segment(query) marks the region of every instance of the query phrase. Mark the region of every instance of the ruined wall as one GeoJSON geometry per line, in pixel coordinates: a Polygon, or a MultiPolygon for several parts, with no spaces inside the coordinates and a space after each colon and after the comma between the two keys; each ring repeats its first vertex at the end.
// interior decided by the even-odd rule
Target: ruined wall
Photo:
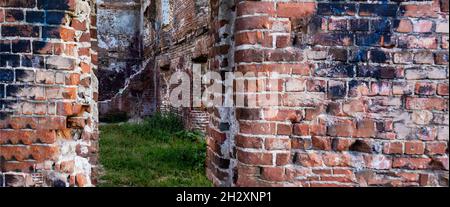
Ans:
{"type": "Polygon", "coordinates": [[[98,140],[97,123],[97,80],[93,72],[96,63],[95,34],[91,40],[91,32],[95,33],[95,1],[83,0],[63,0],[59,1],[43,0],[1,0],[0,5],[0,164],[0,186],[95,186],[96,178],[98,140]]]}
{"type": "Polygon", "coordinates": [[[99,49],[100,61],[98,73],[100,86],[99,90],[100,94],[100,101],[112,99],[118,93],[120,89],[124,88],[127,80],[140,69],[141,61],[140,28],[140,0],[102,0],[98,2],[98,16],[99,28],[98,32],[99,38],[99,49]]]}
{"type": "MultiPolygon", "coordinates": [[[[211,117],[207,130],[207,153],[206,170],[208,178],[213,181],[214,185],[219,186],[234,186],[237,176],[236,166],[237,162],[236,158],[235,137],[238,127],[235,112],[235,107],[217,107],[209,107],[208,111],[211,117]]],[[[234,1],[218,0],[211,0],[210,3],[211,10],[210,15],[210,35],[209,70],[216,72],[231,72],[235,70],[234,55],[235,50],[234,35],[234,28],[236,17],[236,7],[234,1]]],[[[230,90],[228,87],[226,90],[230,90]]]]}
{"type": "Polygon", "coordinates": [[[196,63],[201,69],[206,70],[207,57],[209,51],[208,44],[209,6],[208,1],[204,0],[197,1],[187,0],[171,0],[167,2],[168,9],[163,10],[161,1],[151,1],[144,11],[144,47],[145,55],[154,61],[154,70],[157,86],[157,102],[159,110],[164,112],[171,111],[180,114],[183,118],[186,128],[204,131],[209,119],[208,115],[202,107],[194,108],[190,107],[180,108],[172,108],[169,101],[169,91],[176,86],[169,83],[171,75],[178,71],[182,71],[187,72],[192,78],[192,69],[196,63]],[[163,11],[168,12],[167,17],[169,19],[163,21],[163,11]]]}
{"type": "Polygon", "coordinates": [[[216,185],[231,186],[303,186],[307,187],[334,186],[448,186],[449,167],[448,154],[449,126],[448,103],[448,43],[449,17],[448,0],[420,1],[298,1],[239,1],[211,0],[211,41],[210,70],[217,71],[259,72],[257,89],[246,93],[245,98],[257,97],[261,99],[269,93],[278,96],[279,102],[273,105],[262,105],[233,108],[219,107],[210,109],[212,118],[208,130],[208,175],[216,185]]]}
{"type": "Polygon", "coordinates": [[[120,116],[124,115],[133,120],[137,120],[154,113],[156,109],[155,86],[153,71],[153,59],[144,55],[143,47],[145,35],[143,10],[151,2],[147,0],[103,0],[99,2],[99,49],[100,63],[98,72],[99,80],[100,101],[99,105],[100,117],[101,121],[107,121],[108,117],[120,116]]]}

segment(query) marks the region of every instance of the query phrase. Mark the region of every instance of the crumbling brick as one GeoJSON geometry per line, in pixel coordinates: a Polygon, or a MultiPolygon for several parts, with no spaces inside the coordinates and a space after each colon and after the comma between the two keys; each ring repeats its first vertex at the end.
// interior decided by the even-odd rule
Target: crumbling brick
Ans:
{"type": "MultiPolygon", "coordinates": [[[[90,120],[89,129],[83,133],[97,134],[96,114],[87,111],[83,114],[78,106],[85,104],[96,106],[96,102],[91,95],[98,90],[96,84],[81,85],[79,80],[82,72],[79,63],[81,59],[77,51],[78,47],[91,48],[91,40],[84,42],[82,46],[75,37],[75,33],[91,27],[90,18],[82,20],[84,15],[66,15],[67,13],[82,12],[88,17],[95,13],[95,1],[85,0],[55,1],[40,0],[34,1],[14,0],[0,1],[1,48],[0,53],[0,115],[0,176],[2,180],[1,185],[16,187],[49,186],[69,186],[70,180],[66,178],[77,175],[85,178],[75,186],[94,186],[96,178],[93,176],[96,169],[96,163],[91,163],[74,150],[65,151],[67,147],[81,142],[85,146],[94,146],[97,139],[87,140],[81,140],[82,133],[69,125],[68,120],[76,117],[90,120]],[[64,56],[59,48],[65,48],[64,56]],[[60,107],[66,104],[72,107],[60,107]],[[83,167],[74,169],[74,165],[83,167]],[[71,25],[66,23],[77,22],[71,25]],[[35,176],[36,173],[44,176],[35,176]],[[60,106],[56,112],[56,106],[60,106]]],[[[82,77],[96,77],[91,70],[82,77]]],[[[94,66],[88,58],[83,58],[84,63],[94,66]]],[[[89,50],[89,54],[84,56],[88,56],[96,50],[89,50]]]]}

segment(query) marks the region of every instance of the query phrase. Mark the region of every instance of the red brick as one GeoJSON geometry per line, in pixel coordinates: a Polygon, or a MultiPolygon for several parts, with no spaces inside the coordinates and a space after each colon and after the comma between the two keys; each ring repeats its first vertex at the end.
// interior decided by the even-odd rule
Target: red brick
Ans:
{"type": "Polygon", "coordinates": [[[417,155],[424,154],[425,146],[424,148],[424,143],[420,142],[417,142],[409,141],[405,143],[405,154],[415,154],[417,155]]]}
{"type": "Polygon", "coordinates": [[[425,95],[434,95],[436,92],[436,85],[435,83],[425,82],[417,82],[415,88],[415,92],[416,94],[425,95]]]}
{"type": "Polygon", "coordinates": [[[356,125],[356,129],[353,136],[356,137],[362,137],[364,138],[375,137],[377,133],[376,127],[376,123],[373,120],[369,119],[363,119],[365,120],[357,121],[356,125]]]}
{"type": "Polygon", "coordinates": [[[425,169],[429,168],[429,163],[430,165],[431,159],[429,158],[394,158],[393,165],[394,168],[405,168],[414,170],[425,169]]]}
{"type": "Polygon", "coordinates": [[[308,153],[297,153],[296,156],[295,160],[302,166],[307,167],[321,167],[323,166],[323,162],[321,154],[320,156],[317,152],[312,152],[308,153]]]}
{"type": "Polygon", "coordinates": [[[71,27],[72,27],[76,30],[82,31],[86,31],[87,30],[86,21],[84,21],[82,22],[77,19],[73,19],[71,23],[71,27]]]}
{"type": "Polygon", "coordinates": [[[264,120],[271,121],[289,121],[295,123],[296,123],[300,122],[303,118],[302,111],[297,110],[281,109],[264,109],[263,112],[264,120]]]}
{"type": "Polygon", "coordinates": [[[310,134],[310,128],[309,124],[305,124],[301,123],[299,124],[295,124],[293,130],[293,134],[300,136],[309,136],[310,134]]]}
{"type": "Polygon", "coordinates": [[[351,178],[345,177],[328,176],[327,176],[321,176],[321,181],[337,182],[344,183],[351,183],[354,181],[351,178]]]}
{"type": "Polygon", "coordinates": [[[286,179],[285,173],[285,169],[280,167],[264,167],[261,169],[261,173],[262,179],[270,181],[280,182],[281,181],[285,181],[286,179]]]}
{"type": "Polygon", "coordinates": [[[406,100],[406,107],[407,109],[418,110],[430,110],[447,111],[448,109],[448,99],[438,98],[416,98],[408,97],[406,100]]]}
{"type": "Polygon", "coordinates": [[[274,38],[268,34],[270,33],[258,31],[253,31],[255,32],[244,32],[236,34],[235,41],[237,46],[248,44],[253,45],[259,44],[263,46],[264,47],[272,47],[272,42],[273,44],[272,38],[274,38]]]}
{"type": "Polygon", "coordinates": [[[65,81],[66,85],[79,85],[80,83],[80,74],[76,73],[73,73],[66,75],[65,79],[66,79],[65,81]]]}
{"type": "Polygon", "coordinates": [[[255,152],[248,152],[240,150],[238,150],[237,153],[237,158],[240,162],[251,165],[272,165],[273,163],[273,156],[271,153],[255,152]]]}
{"type": "Polygon", "coordinates": [[[250,1],[246,1],[238,4],[237,9],[237,16],[261,14],[270,15],[276,14],[275,13],[274,3],[270,2],[260,2],[250,1]]]}
{"type": "Polygon", "coordinates": [[[426,154],[433,155],[444,155],[448,149],[448,142],[427,142],[426,145],[426,154]]]}
{"type": "Polygon", "coordinates": [[[246,17],[240,18],[236,20],[236,31],[247,30],[265,29],[269,29],[272,27],[272,23],[268,16],[255,16],[253,17],[246,17]]]}
{"type": "Polygon", "coordinates": [[[338,151],[348,151],[354,142],[354,140],[348,139],[346,139],[336,138],[332,140],[332,142],[333,150],[338,151]]]}
{"type": "Polygon", "coordinates": [[[341,120],[336,120],[333,124],[328,126],[327,130],[327,134],[330,136],[345,137],[350,137],[355,134],[356,125],[355,124],[352,120],[348,120],[340,119],[341,120]]]}
{"type": "Polygon", "coordinates": [[[316,9],[316,3],[310,2],[304,2],[300,3],[278,3],[277,8],[277,13],[278,17],[297,18],[305,18],[311,16],[315,13],[316,9]]]}
{"type": "Polygon", "coordinates": [[[413,31],[417,33],[427,33],[432,31],[433,26],[433,22],[428,20],[420,20],[414,23],[414,27],[413,31]]]}
{"type": "Polygon", "coordinates": [[[383,150],[385,154],[403,154],[403,146],[404,146],[402,142],[389,142],[384,145],[384,150],[383,150]]]}
{"type": "Polygon", "coordinates": [[[340,153],[330,152],[326,152],[328,153],[324,153],[322,157],[325,165],[331,167],[347,167],[351,166],[351,160],[349,156],[340,153]]]}
{"type": "Polygon", "coordinates": [[[276,124],[272,123],[266,123],[248,122],[241,122],[240,125],[240,132],[246,134],[276,134],[276,124]]]}
{"type": "Polygon", "coordinates": [[[0,9],[0,23],[4,22],[5,17],[4,10],[2,9],[0,9]]]}
{"type": "Polygon", "coordinates": [[[277,124],[277,134],[280,135],[291,135],[293,130],[292,124],[277,124]]]}
{"type": "Polygon", "coordinates": [[[291,142],[289,139],[275,138],[266,138],[265,141],[265,148],[268,150],[290,150],[291,148],[291,142]]]}
{"type": "Polygon", "coordinates": [[[276,47],[279,48],[283,48],[290,47],[292,45],[291,38],[290,36],[277,36],[276,43],[276,47]]]}
{"type": "Polygon", "coordinates": [[[287,165],[291,163],[291,154],[289,153],[277,153],[276,156],[276,165],[278,166],[282,166],[287,165]]]}
{"type": "Polygon", "coordinates": [[[312,139],[312,145],[314,149],[323,150],[324,150],[328,151],[332,149],[332,143],[331,138],[327,137],[323,137],[313,136],[312,139]]]}
{"type": "Polygon", "coordinates": [[[434,5],[430,4],[411,4],[407,5],[403,5],[401,8],[402,11],[404,16],[411,17],[437,17],[436,7],[434,5]]]}
{"type": "Polygon", "coordinates": [[[406,19],[401,19],[400,21],[399,19],[398,25],[396,29],[397,32],[405,33],[409,33],[413,31],[413,25],[410,20],[406,19]]]}
{"type": "Polygon", "coordinates": [[[437,94],[443,96],[448,96],[449,94],[449,87],[448,83],[441,83],[437,85],[437,94]]]}
{"type": "Polygon", "coordinates": [[[77,96],[77,88],[64,88],[62,94],[62,95],[64,99],[68,99],[75,100],[77,96]]]}
{"type": "Polygon", "coordinates": [[[78,187],[83,187],[87,186],[87,179],[85,175],[81,174],[77,174],[76,177],[76,183],[78,187]]]}

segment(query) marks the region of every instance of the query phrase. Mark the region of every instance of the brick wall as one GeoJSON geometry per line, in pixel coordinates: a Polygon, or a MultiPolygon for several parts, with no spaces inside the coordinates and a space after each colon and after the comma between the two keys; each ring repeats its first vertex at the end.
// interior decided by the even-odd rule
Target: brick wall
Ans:
{"type": "MultiPolygon", "coordinates": [[[[258,105],[254,107],[226,108],[211,108],[211,120],[208,131],[208,175],[216,185],[233,186],[303,186],[307,187],[332,186],[448,186],[448,129],[448,87],[448,0],[422,1],[275,1],[231,1],[211,0],[211,33],[210,69],[216,71],[261,72],[258,78],[266,88],[271,80],[279,83],[279,87],[270,89],[270,93],[279,97],[280,104],[273,106],[258,105]],[[271,76],[270,72],[278,72],[278,76],[271,76]]],[[[244,96],[263,98],[260,90],[244,96]]]]}
{"type": "Polygon", "coordinates": [[[140,9],[140,0],[128,0],[124,1],[110,0],[105,0],[100,2],[98,6],[99,10],[98,14],[99,26],[99,43],[100,67],[97,73],[99,78],[100,85],[99,89],[100,95],[100,101],[109,100],[113,98],[121,89],[125,87],[127,79],[140,70],[142,58],[141,59],[140,26],[141,16],[140,9]]]}
{"type": "MultiPolygon", "coordinates": [[[[155,76],[153,73],[154,64],[152,58],[145,56],[143,48],[144,38],[151,38],[144,26],[144,22],[148,19],[144,16],[145,8],[149,6],[150,0],[128,0],[124,1],[114,0],[109,0],[99,3],[98,21],[99,23],[99,54],[100,60],[97,75],[99,77],[99,105],[100,121],[106,120],[110,117],[127,115],[130,120],[139,120],[154,113],[156,109],[155,76]]],[[[152,51],[148,46],[146,51],[152,51]]]]}
{"type": "Polygon", "coordinates": [[[208,122],[209,118],[203,107],[197,108],[173,108],[170,103],[169,99],[170,91],[177,86],[170,84],[170,79],[173,74],[180,71],[187,72],[192,78],[192,71],[195,64],[203,65],[203,69],[207,65],[208,47],[209,6],[206,0],[197,1],[185,0],[169,0],[170,11],[169,9],[170,20],[168,25],[163,24],[162,19],[161,1],[152,1],[144,10],[144,51],[146,58],[154,62],[154,70],[156,86],[156,96],[158,109],[163,112],[171,112],[179,114],[183,119],[184,124],[186,128],[204,131],[208,122]]]}
{"type": "Polygon", "coordinates": [[[95,185],[96,177],[98,135],[97,128],[97,81],[93,72],[96,62],[95,36],[95,1],[79,0],[52,1],[48,0],[1,0],[0,5],[0,168],[0,186],[88,186],[95,185]],[[92,40],[94,47],[90,47],[92,40]]]}
{"type": "MultiPolygon", "coordinates": [[[[237,177],[235,140],[238,129],[238,126],[235,112],[235,108],[217,107],[212,107],[207,109],[211,117],[207,130],[207,154],[206,169],[208,178],[213,181],[214,185],[219,186],[234,186],[237,177]]],[[[236,5],[234,1],[218,0],[211,0],[210,3],[211,10],[210,15],[210,42],[211,48],[209,54],[209,70],[216,72],[230,72],[235,70],[235,64],[234,59],[235,55],[234,28],[236,17],[236,5]]]]}

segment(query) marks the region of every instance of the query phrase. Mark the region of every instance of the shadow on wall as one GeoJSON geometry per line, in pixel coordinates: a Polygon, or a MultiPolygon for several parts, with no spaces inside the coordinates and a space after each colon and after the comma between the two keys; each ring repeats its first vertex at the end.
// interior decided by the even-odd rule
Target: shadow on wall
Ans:
{"type": "Polygon", "coordinates": [[[73,69],[76,61],[69,59],[49,57],[52,55],[73,55],[75,51],[73,46],[50,42],[53,39],[62,39],[68,41],[74,41],[75,35],[73,31],[59,26],[67,23],[65,17],[67,14],[63,11],[74,11],[75,7],[74,1],[69,0],[59,1],[39,0],[37,5],[32,1],[28,2],[24,1],[4,1],[0,2],[0,8],[4,9],[4,22],[0,20],[2,35],[0,42],[0,120],[4,120],[10,115],[14,114],[19,108],[20,103],[25,100],[36,100],[43,95],[32,89],[35,84],[45,84],[49,82],[50,77],[42,77],[38,78],[32,69],[57,69],[61,67],[66,67],[62,69],[73,69]],[[31,8],[36,6],[40,11],[26,11],[26,17],[23,10],[17,9],[18,7],[31,8]],[[18,25],[17,22],[26,22],[26,25],[18,25]],[[40,28],[42,28],[42,34],[40,34],[40,28]],[[32,37],[34,40],[27,40],[32,37]]]}
{"type": "Polygon", "coordinates": [[[90,152],[87,156],[74,150],[66,153],[73,157],[69,158],[59,154],[61,146],[75,144],[79,145],[85,140],[89,140],[91,149],[95,149],[96,124],[95,111],[94,92],[90,61],[91,51],[90,45],[91,41],[89,30],[92,1],[88,0],[37,0],[35,1],[0,1],[0,25],[1,29],[0,50],[0,150],[1,165],[0,169],[5,179],[4,183],[0,183],[0,187],[5,183],[6,186],[39,186],[45,183],[49,186],[64,186],[69,185],[69,176],[73,182],[74,173],[84,182],[75,184],[79,186],[91,185],[91,173],[94,166],[95,153],[90,152]],[[63,160],[83,165],[82,169],[76,169],[71,172],[61,170],[59,166],[63,160]],[[31,181],[29,173],[37,173],[41,175],[38,182],[31,181]]]}
{"type": "MultiPolygon", "coordinates": [[[[396,43],[392,31],[398,32],[404,28],[405,21],[397,19],[399,12],[402,13],[399,2],[394,3],[384,0],[379,4],[361,4],[359,7],[360,14],[369,17],[374,16],[378,18],[374,19],[338,19],[328,18],[329,16],[354,15],[357,11],[356,4],[352,3],[318,3],[317,10],[314,15],[306,19],[293,20],[293,29],[296,34],[292,41],[295,47],[310,49],[312,55],[308,58],[319,63],[314,75],[323,77],[334,78],[356,78],[354,77],[381,79],[400,76],[399,71],[392,67],[371,67],[367,65],[370,63],[386,63],[390,61],[391,57],[389,52],[385,52],[384,49],[390,49],[396,47],[396,43]],[[332,48],[324,51],[315,45],[332,46],[342,46],[350,48],[348,54],[346,48],[332,48]],[[322,52],[327,52],[328,57],[323,57],[319,55],[314,55],[322,52]],[[323,20],[327,18],[328,24],[324,24],[323,20]],[[334,62],[325,61],[322,60],[330,60],[334,62]]],[[[331,86],[329,97],[334,100],[345,97],[345,89],[340,86],[331,86]]],[[[355,89],[363,85],[366,87],[365,83],[354,80],[349,83],[350,90],[355,89]]],[[[408,43],[400,40],[398,48],[407,48],[408,43]]],[[[325,92],[325,88],[318,86],[318,92],[325,92]]],[[[405,22],[408,24],[413,24],[410,22],[405,22]]]]}
{"type": "Polygon", "coordinates": [[[126,87],[119,93],[114,96],[111,100],[99,102],[99,111],[100,121],[106,123],[127,121],[128,119],[139,120],[140,118],[152,115],[156,109],[156,103],[154,75],[153,71],[154,65],[151,60],[143,69],[130,78],[126,87]]]}

